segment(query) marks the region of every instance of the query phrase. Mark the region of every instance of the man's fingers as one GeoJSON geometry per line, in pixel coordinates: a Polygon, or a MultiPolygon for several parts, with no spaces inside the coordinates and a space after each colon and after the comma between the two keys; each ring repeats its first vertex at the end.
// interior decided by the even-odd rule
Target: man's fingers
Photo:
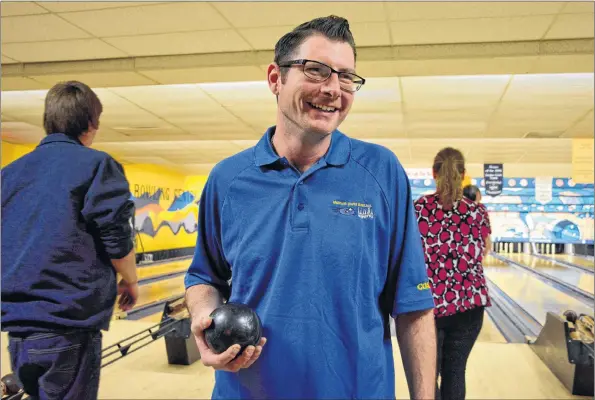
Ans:
{"type": "Polygon", "coordinates": [[[252,356],[244,365],[243,368],[247,368],[251,366],[259,357],[262,351],[262,346],[256,346],[252,356]]]}
{"type": "Polygon", "coordinates": [[[236,357],[239,352],[241,348],[239,345],[233,345],[224,352],[218,355],[217,356],[217,364],[223,367],[229,364],[236,357]]]}
{"type": "Polygon", "coordinates": [[[242,353],[238,358],[232,361],[227,365],[226,365],[225,369],[232,372],[236,372],[240,369],[245,367],[244,366],[251,358],[255,350],[254,346],[247,346],[242,353]]]}
{"type": "Polygon", "coordinates": [[[212,319],[209,317],[202,317],[200,320],[199,325],[201,329],[202,330],[204,331],[206,329],[211,325],[212,319]]]}

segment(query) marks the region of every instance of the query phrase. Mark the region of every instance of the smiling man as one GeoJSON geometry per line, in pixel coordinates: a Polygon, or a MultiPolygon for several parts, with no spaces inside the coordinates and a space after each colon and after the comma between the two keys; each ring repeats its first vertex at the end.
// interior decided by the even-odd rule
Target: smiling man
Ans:
{"type": "Polygon", "coordinates": [[[213,398],[395,398],[394,365],[389,320],[396,317],[396,330],[412,399],[434,398],[436,347],[431,295],[407,176],[395,155],[383,147],[351,139],[337,129],[349,113],[356,93],[366,81],[355,73],[356,47],[346,19],[332,16],[306,22],[281,38],[275,48],[275,59],[268,69],[268,84],[278,103],[276,125],[268,129],[256,146],[223,161],[213,169],[202,194],[196,252],[186,277],[186,301],[192,317],[192,328],[204,364],[217,370],[213,398]],[[264,337],[256,347],[250,346],[237,357],[238,349],[233,346],[221,354],[214,354],[205,344],[203,330],[210,325],[209,313],[225,301],[243,303],[255,309],[263,323],[264,337]]]}

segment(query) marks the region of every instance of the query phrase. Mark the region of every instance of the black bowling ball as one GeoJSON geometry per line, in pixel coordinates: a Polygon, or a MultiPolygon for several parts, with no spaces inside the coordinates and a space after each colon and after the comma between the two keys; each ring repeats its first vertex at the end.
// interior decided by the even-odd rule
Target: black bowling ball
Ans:
{"type": "Polygon", "coordinates": [[[6,393],[4,394],[12,395],[17,393],[21,390],[20,383],[17,378],[16,375],[11,373],[2,377],[1,380],[4,385],[6,393]]]}
{"type": "Polygon", "coordinates": [[[260,319],[256,312],[246,305],[235,303],[226,303],[213,311],[209,316],[212,318],[211,325],[204,331],[207,344],[212,351],[217,354],[223,353],[231,346],[238,343],[241,347],[240,354],[245,348],[251,345],[257,345],[262,336],[262,327],[260,319]]]}
{"type": "Polygon", "coordinates": [[[575,312],[571,310],[568,310],[563,314],[567,321],[575,324],[578,317],[576,313],[577,312],[575,312]]]}

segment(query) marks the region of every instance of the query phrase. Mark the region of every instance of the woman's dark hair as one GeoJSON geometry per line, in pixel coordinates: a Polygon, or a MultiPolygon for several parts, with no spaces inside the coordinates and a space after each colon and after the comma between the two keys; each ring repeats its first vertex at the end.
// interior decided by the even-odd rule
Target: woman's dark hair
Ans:
{"type": "Polygon", "coordinates": [[[463,188],[463,196],[472,201],[476,201],[477,199],[477,195],[480,194],[480,190],[477,186],[473,185],[468,185],[463,188]]]}
{"type": "Polygon", "coordinates": [[[90,125],[97,130],[99,126],[99,118],[102,111],[102,105],[96,94],[86,85],[77,81],[69,81],[56,84],[48,92],[45,99],[45,107],[43,119],[46,134],[63,133],[73,138],[77,138],[87,131],[90,125]]]}
{"type": "Polygon", "coordinates": [[[465,170],[465,162],[463,154],[459,150],[449,147],[441,150],[435,157],[433,165],[433,171],[436,176],[436,180],[437,192],[444,208],[450,208],[454,202],[462,197],[462,183],[465,170]]]}

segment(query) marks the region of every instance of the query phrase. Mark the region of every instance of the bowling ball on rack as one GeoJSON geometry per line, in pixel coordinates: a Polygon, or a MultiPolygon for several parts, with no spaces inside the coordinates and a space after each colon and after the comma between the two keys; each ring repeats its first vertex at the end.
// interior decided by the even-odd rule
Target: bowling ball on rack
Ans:
{"type": "Polygon", "coordinates": [[[214,353],[219,354],[225,351],[232,345],[237,344],[241,345],[241,350],[238,355],[247,347],[251,345],[257,345],[262,336],[262,325],[259,317],[256,312],[246,305],[235,303],[226,303],[213,311],[210,315],[212,320],[210,326],[204,331],[206,343],[214,353]]]}
{"type": "Polygon", "coordinates": [[[4,376],[0,379],[2,383],[3,387],[3,390],[4,394],[9,395],[13,395],[18,393],[21,389],[20,384],[16,376],[16,375],[11,373],[4,376]]]}
{"type": "Polygon", "coordinates": [[[564,312],[564,316],[568,322],[575,323],[578,317],[576,313],[577,312],[571,311],[573,310],[569,310],[564,312]]]}

